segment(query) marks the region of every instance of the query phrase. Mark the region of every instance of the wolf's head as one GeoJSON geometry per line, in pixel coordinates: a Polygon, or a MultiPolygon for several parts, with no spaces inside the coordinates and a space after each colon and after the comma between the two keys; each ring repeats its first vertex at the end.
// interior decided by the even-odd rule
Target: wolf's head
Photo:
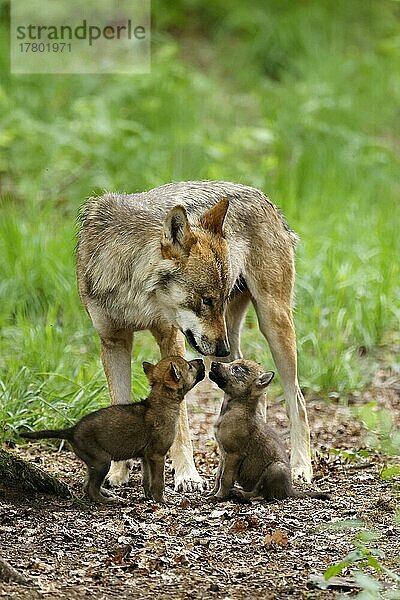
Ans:
{"type": "Polygon", "coordinates": [[[227,364],[212,361],[209,376],[231,399],[240,401],[250,405],[255,404],[264,393],[266,388],[272,380],[274,376],[274,372],[270,371],[265,372],[263,368],[253,361],[243,359],[239,359],[227,364]]]}
{"type": "Polygon", "coordinates": [[[196,225],[190,225],[185,208],[177,205],[169,211],[164,220],[161,244],[162,257],[170,264],[157,290],[158,302],[166,319],[175,324],[185,335],[191,346],[203,355],[228,356],[230,352],[227,337],[224,313],[230,290],[230,269],[227,243],[224,237],[223,227],[229,201],[224,198],[202,215],[196,225]]]}
{"type": "MultiPolygon", "coordinates": [[[[142,366],[150,384],[153,388],[158,385],[165,389],[173,392],[173,399],[177,402],[182,401],[185,394],[204,378],[205,374],[205,367],[203,361],[199,359],[188,361],[178,356],[172,356],[163,359],[154,365],[148,362],[143,362],[142,366]]],[[[165,396],[161,395],[161,400],[166,401],[165,396]]]]}

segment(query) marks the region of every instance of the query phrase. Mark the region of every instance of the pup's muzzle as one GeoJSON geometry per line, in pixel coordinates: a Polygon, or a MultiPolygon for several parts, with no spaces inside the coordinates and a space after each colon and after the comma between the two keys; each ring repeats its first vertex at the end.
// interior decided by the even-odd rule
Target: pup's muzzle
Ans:
{"type": "Polygon", "coordinates": [[[225,378],[223,374],[223,370],[224,368],[223,363],[213,362],[212,361],[209,374],[209,378],[214,382],[221,388],[223,389],[223,388],[225,384],[225,378]]]}
{"type": "Polygon", "coordinates": [[[204,362],[200,359],[196,359],[189,362],[192,364],[197,371],[195,382],[195,385],[204,379],[205,375],[205,367],[204,362]]]}

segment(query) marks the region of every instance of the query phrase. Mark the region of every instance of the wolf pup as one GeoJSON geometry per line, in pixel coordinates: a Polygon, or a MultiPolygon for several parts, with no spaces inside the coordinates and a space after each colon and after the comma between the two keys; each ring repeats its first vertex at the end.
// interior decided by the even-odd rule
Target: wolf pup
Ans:
{"type": "Polygon", "coordinates": [[[288,458],[283,443],[273,429],[266,425],[261,414],[261,401],[264,397],[265,390],[274,376],[273,371],[266,372],[255,362],[241,359],[228,364],[212,362],[209,377],[225,392],[224,399],[220,414],[215,426],[215,434],[220,450],[221,457],[214,488],[211,493],[215,500],[226,500],[232,495],[244,499],[260,496],[269,501],[279,500],[289,497],[313,497],[328,500],[329,495],[317,492],[302,492],[293,490],[288,458]],[[245,491],[233,489],[236,481],[245,491]]]}
{"type": "MultiPolygon", "coordinates": [[[[158,343],[162,357],[185,354],[185,339],[200,354],[235,360],[240,357],[240,329],[250,301],[254,304],[261,332],[268,341],[283,384],[290,422],[291,440],[291,462],[293,475],[311,481],[310,437],[305,402],[297,380],[296,341],[291,308],[294,279],[294,254],[297,237],[288,226],[278,208],[259,190],[239,184],[217,181],[192,181],[167,184],[145,192],[126,195],[111,193],[89,199],[81,213],[79,238],[77,248],[77,274],[79,293],[101,341],[101,356],[113,404],[129,404],[131,400],[131,354],[134,331],[149,329],[158,343]]],[[[194,465],[185,403],[183,402],[177,436],[170,453],[175,473],[175,489],[185,491],[202,488],[202,481],[194,465]]],[[[129,474],[125,464],[113,464],[108,477],[112,485],[127,481],[129,474]]]]}
{"type": "Polygon", "coordinates": [[[117,498],[102,486],[112,460],[122,460],[141,457],[142,461],[142,482],[146,498],[160,502],[164,501],[164,472],[165,456],[175,438],[180,409],[185,394],[204,378],[205,368],[202,360],[198,359],[187,362],[182,357],[172,357],[161,360],[156,366],[144,361],[143,368],[151,386],[150,396],[138,403],[104,408],[86,415],[75,426],[65,429],[20,433],[23,437],[31,439],[55,438],[68,440],[76,454],[87,465],[87,476],[84,486],[84,490],[92,500],[103,503],[116,502],[117,498]]]}

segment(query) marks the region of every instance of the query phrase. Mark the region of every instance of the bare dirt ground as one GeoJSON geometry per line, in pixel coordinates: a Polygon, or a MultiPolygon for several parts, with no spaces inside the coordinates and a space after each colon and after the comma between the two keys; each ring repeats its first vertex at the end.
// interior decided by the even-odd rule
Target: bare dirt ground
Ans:
{"type": "MultiPolygon", "coordinates": [[[[0,486],[0,555],[33,583],[30,588],[15,583],[0,583],[0,596],[13,599],[94,598],[235,599],[249,598],[282,599],[314,598],[322,600],[335,597],[336,591],[313,588],[309,578],[341,560],[352,549],[357,527],[338,528],[337,521],[361,520],[382,535],[375,544],[385,553],[384,565],[398,571],[400,551],[400,529],[394,520],[397,499],[393,480],[385,481],[378,476],[383,466],[383,457],[373,451],[347,462],[343,454],[332,454],[329,449],[365,448],[365,432],[353,415],[352,406],[374,400],[400,417],[399,379],[382,372],[377,374],[374,386],[359,398],[351,398],[348,406],[336,400],[329,402],[315,398],[307,399],[315,454],[315,487],[332,492],[332,500],[327,502],[313,499],[288,499],[280,503],[268,504],[254,500],[251,506],[227,502],[216,505],[209,502],[204,494],[179,495],[173,492],[171,468],[167,469],[167,496],[170,503],[164,506],[144,501],[140,487],[139,465],[134,468],[129,485],[119,491],[124,503],[117,507],[99,507],[82,500],[65,500],[40,494],[29,496],[0,486]]],[[[212,431],[220,401],[200,391],[190,404],[197,466],[207,482],[211,484],[218,457],[212,431]]],[[[55,447],[38,444],[16,448],[18,453],[51,472],[57,472],[79,497],[84,471],[78,459],[69,451],[56,452],[55,447]]],[[[268,420],[285,434],[287,422],[282,402],[270,401],[268,420]]],[[[341,592],[354,594],[350,587],[341,592]]]]}

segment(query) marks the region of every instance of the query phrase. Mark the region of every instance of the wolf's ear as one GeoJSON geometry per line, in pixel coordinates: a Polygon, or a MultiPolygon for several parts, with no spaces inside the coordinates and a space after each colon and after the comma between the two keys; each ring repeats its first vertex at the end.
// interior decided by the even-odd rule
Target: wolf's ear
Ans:
{"type": "Polygon", "coordinates": [[[171,209],[166,216],[163,224],[162,253],[164,258],[170,258],[173,256],[188,255],[192,246],[196,241],[196,238],[191,229],[188,220],[185,208],[179,205],[171,209]]]}
{"type": "Polygon", "coordinates": [[[269,385],[272,380],[274,376],[274,372],[270,371],[263,373],[258,379],[256,385],[260,388],[265,388],[269,385]]]}
{"type": "Polygon", "coordinates": [[[223,227],[227,211],[229,206],[229,202],[228,198],[222,198],[219,202],[201,216],[200,221],[202,227],[218,235],[223,236],[223,227]]]}
{"type": "Polygon", "coordinates": [[[153,370],[154,365],[146,361],[142,363],[142,366],[147,378],[150,380],[151,375],[153,370]]]}
{"type": "Polygon", "coordinates": [[[181,373],[178,367],[178,366],[171,362],[170,366],[171,374],[173,378],[176,382],[179,382],[181,378],[181,373]]]}

